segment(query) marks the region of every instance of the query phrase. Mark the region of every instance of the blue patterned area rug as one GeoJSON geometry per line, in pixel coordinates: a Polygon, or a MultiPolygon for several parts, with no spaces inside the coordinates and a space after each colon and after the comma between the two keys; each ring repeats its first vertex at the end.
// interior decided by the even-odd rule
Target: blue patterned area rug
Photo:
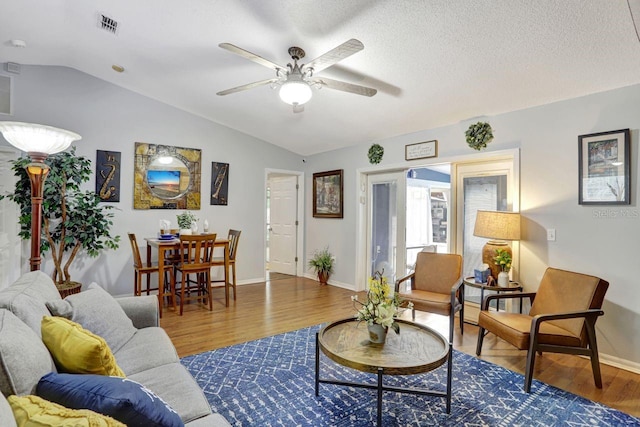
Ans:
{"type": "MultiPolygon", "coordinates": [[[[183,358],[182,362],[196,379],[203,390],[213,410],[223,415],[234,426],[363,426],[376,425],[376,391],[372,390],[325,384],[320,384],[319,397],[314,396],[315,335],[320,327],[315,326],[183,358]]],[[[385,392],[383,396],[383,426],[640,426],[640,419],[534,380],[530,395],[523,392],[523,376],[498,366],[454,350],[452,398],[451,414],[446,414],[444,398],[385,392]]],[[[425,388],[444,391],[446,369],[445,365],[429,373],[410,376],[385,376],[385,385],[425,388]]],[[[376,376],[340,366],[321,354],[321,377],[351,381],[376,383],[376,376]]]]}

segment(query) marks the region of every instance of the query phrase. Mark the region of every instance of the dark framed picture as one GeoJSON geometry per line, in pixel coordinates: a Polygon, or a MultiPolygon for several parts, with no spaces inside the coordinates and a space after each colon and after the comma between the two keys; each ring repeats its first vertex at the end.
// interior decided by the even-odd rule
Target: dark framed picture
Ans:
{"type": "Polygon", "coordinates": [[[332,171],[322,172],[313,174],[313,217],[322,218],[343,218],[343,170],[334,170],[332,171]]]}
{"type": "Polygon", "coordinates": [[[228,203],[228,191],[229,169],[229,163],[212,162],[211,185],[211,190],[210,205],[222,205],[226,206],[228,203]]]}
{"type": "Polygon", "coordinates": [[[579,136],[579,204],[586,205],[630,205],[630,129],[624,129],[620,130],[589,134],[579,136]]]}
{"type": "Polygon", "coordinates": [[[96,187],[95,191],[103,202],[120,202],[120,172],[121,152],[97,150],[96,163],[96,187]]]}

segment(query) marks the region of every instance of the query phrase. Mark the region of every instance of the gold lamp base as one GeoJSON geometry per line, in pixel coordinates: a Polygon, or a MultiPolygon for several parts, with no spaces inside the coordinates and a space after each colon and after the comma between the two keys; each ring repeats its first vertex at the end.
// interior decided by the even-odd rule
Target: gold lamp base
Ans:
{"type": "Polygon", "coordinates": [[[491,273],[492,277],[497,280],[498,274],[502,271],[500,266],[495,264],[494,258],[496,255],[496,250],[500,249],[505,251],[512,255],[512,251],[508,243],[504,241],[490,240],[483,246],[482,255],[482,261],[489,266],[491,273]]]}

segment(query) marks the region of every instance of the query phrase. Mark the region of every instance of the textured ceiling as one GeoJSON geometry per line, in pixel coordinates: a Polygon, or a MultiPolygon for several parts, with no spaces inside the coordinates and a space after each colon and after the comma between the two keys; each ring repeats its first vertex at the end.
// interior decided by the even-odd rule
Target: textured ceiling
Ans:
{"type": "Polygon", "coordinates": [[[0,62],[68,66],[296,152],[306,155],[450,124],[478,116],[486,116],[640,83],[640,45],[629,10],[636,12],[636,20],[640,22],[638,0],[534,0],[406,0],[384,1],[362,0],[192,0],[181,2],[166,0],[3,0],[0,4],[0,62]],[[287,50],[292,45],[303,47],[309,61],[353,37],[363,42],[365,49],[318,74],[378,89],[378,95],[369,98],[325,88],[315,92],[303,113],[295,114],[268,85],[222,97],[215,93],[238,85],[274,77],[273,71],[217,47],[227,41],[282,65],[290,61],[287,50]],[[118,35],[109,34],[96,26],[99,12],[119,21],[118,35]],[[10,39],[25,40],[27,48],[12,48],[10,39]],[[118,74],[111,69],[112,64],[122,65],[126,72],[118,74]]]}

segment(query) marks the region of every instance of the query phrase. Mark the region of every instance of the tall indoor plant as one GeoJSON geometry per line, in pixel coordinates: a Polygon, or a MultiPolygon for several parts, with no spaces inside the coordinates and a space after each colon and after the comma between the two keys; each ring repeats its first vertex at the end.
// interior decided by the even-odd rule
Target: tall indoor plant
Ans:
{"type": "MultiPolygon", "coordinates": [[[[120,236],[111,236],[111,230],[113,213],[107,211],[114,207],[100,204],[100,197],[93,191],[81,191],[80,186],[91,178],[91,162],[86,157],[76,156],[74,146],[71,150],[58,153],[47,158],[45,162],[50,168],[44,187],[44,196],[42,206],[42,233],[41,254],[50,250],[54,266],[52,277],[59,289],[73,287],[69,268],[76,257],[83,249],[90,257],[95,257],[106,248],[117,249],[120,236]]],[[[27,156],[12,161],[12,169],[17,179],[13,193],[2,195],[17,203],[20,208],[20,237],[25,240],[31,238],[31,198],[30,181],[24,167],[32,161],[27,156]]]]}

